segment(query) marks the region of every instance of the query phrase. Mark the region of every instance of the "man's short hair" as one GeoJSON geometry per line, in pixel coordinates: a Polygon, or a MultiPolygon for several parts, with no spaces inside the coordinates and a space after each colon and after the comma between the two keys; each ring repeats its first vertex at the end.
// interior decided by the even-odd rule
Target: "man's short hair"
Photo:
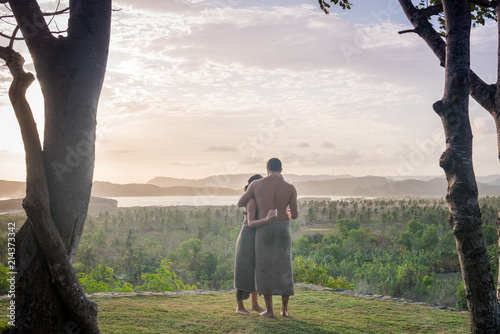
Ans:
{"type": "Polygon", "coordinates": [[[276,172],[281,172],[282,170],[282,165],[281,161],[277,158],[271,158],[267,163],[267,169],[269,169],[269,171],[276,172]]]}

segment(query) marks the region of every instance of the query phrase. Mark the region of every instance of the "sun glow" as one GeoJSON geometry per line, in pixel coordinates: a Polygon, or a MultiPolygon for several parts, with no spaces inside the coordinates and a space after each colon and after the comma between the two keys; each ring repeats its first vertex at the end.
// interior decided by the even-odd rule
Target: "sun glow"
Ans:
{"type": "Polygon", "coordinates": [[[26,97],[30,105],[37,127],[40,139],[43,141],[44,127],[44,99],[42,94],[41,89],[37,80],[35,80],[32,84],[27,90],[26,97]]]}
{"type": "MultiPolygon", "coordinates": [[[[0,125],[0,151],[15,153],[23,153],[24,151],[19,125],[10,102],[4,105],[0,111],[3,120],[0,125]]],[[[26,96],[31,108],[39,133],[40,138],[43,138],[44,117],[43,116],[43,96],[37,81],[36,80],[28,90],[26,96]]]]}

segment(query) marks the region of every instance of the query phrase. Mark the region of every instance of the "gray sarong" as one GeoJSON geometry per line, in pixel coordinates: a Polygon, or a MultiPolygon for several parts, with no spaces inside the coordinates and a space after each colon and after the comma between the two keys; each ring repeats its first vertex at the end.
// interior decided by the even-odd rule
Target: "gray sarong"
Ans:
{"type": "Polygon", "coordinates": [[[242,227],[236,243],[234,274],[234,287],[236,290],[237,301],[246,299],[249,297],[250,293],[256,291],[255,284],[255,228],[249,228],[246,222],[242,227]]]}
{"type": "Polygon", "coordinates": [[[256,274],[257,290],[259,294],[268,295],[276,295],[289,296],[294,295],[294,286],[291,247],[291,237],[289,229],[289,222],[287,221],[272,221],[256,228],[255,241],[255,253],[256,263],[255,270],[256,274]]]}

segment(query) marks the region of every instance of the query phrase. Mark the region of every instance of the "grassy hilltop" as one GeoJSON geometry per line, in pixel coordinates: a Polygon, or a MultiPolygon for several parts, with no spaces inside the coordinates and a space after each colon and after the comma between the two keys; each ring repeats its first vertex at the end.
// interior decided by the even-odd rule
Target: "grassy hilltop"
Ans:
{"type": "MultiPolygon", "coordinates": [[[[236,333],[241,334],[252,333],[294,334],[313,333],[317,334],[338,333],[346,334],[357,333],[469,333],[468,313],[376,299],[357,297],[325,291],[319,291],[303,287],[297,287],[295,296],[291,297],[289,307],[291,317],[285,318],[278,316],[274,319],[261,318],[254,310],[250,316],[234,315],[235,303],[234,292],[158,295],[142,295],[126,297],[91,297],[99,306],[99,322],[102,334],[124,334],[147,333],[151,334],[204,333],[236,333]]],[[[279,311],[280,297],[274,297],[275,309],[279,311]]],[[[0,307],[5,310],[7,306],[7,300],[0,300],[0,307]]]]}

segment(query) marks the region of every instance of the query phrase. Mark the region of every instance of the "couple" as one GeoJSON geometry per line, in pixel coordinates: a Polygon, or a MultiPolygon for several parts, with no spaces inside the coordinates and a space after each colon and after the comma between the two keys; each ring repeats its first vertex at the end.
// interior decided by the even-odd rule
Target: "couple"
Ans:
{"type": "Polygon", "coordinates": [[[243,307],[243,300],[252,295],[252,309],[264,311],[260,315],[268,317],[274,317],[272,295],[282,295],[281,315],[288,316],[287,308],[289,297],[294,294],[294,287],[291,252],[291,240],[289,228],[289,217],[287,211],[288,206],[293,219],[298,218],[297,193],[294,187],[283,180],[281,160],[272,157],[267,164],[267,177],[263,178],[259,175],[252,176],[249,180],[244,193],[238,202],[238,207],[245,207],[245,213],[246,217],[236,244],[234,285],[236,292],[238,306],[236,312],[242,314],[251,314],[243,307]],[[257,304],[257,292],[264,295],[266,307],[265,311],[257,304]]]}

